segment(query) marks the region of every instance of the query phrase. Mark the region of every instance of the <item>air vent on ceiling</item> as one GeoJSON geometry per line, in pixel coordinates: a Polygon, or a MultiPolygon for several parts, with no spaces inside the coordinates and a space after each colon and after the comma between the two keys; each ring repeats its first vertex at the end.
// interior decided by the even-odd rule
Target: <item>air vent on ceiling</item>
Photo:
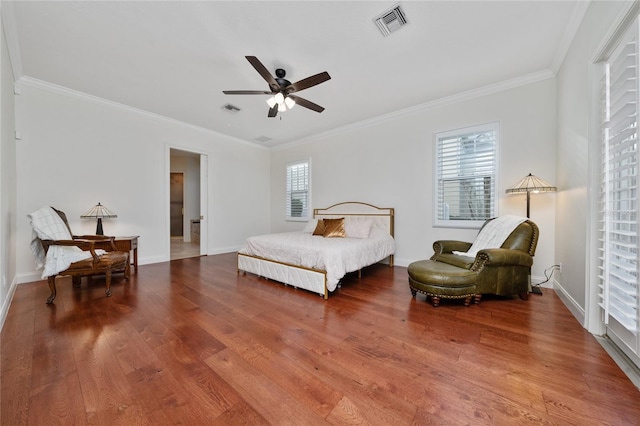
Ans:
{"type": "Polygon", "coordinates": [[[401,8],[400,4],[396,4],[394,7],[384,12],[375,18],[374,17],[374,21],[379,29],[385,37],[397,30],[408,23],[406,16],[404,12],[401,8]]]}
{"type": "Polygon", "coordinates": [[[236,113],[240,111],[240,108],[230,104],[226,104],[221,107],[222,109],[231,113],[236,113]]]}
{"type": "Polygon", "coordinates": [[[271,140],[272,140],[272,138],[265,136],[261,136],[254,139],[257,141],[263,143],[265,143],[271,140]]]}

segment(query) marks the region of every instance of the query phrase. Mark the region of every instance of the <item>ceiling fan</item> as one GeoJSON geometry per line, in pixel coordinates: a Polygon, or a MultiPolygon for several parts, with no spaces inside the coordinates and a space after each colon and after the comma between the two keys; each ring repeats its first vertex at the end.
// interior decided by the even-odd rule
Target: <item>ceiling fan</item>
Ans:
{"type": "Polygon", "coordinates": [[[226,90],[222,93],[229,95],[242,95],[271,94],[273,96],[267,100],[269,106],[268,117],[276,117],[278,112],[282,112],[292,108],[296,104],[320,113],[325,109],[323,107],[298,96],[292,94],[319,84],[325,82],[331,78],[327,72],[323,72],[292,83],[285,78],[286,73],[284,69],[277,68],[275,78],[255,56],[246,56],[246,58],[251,64],[266,81],[269,85],[270,91],[244,90],[226,90]]]}

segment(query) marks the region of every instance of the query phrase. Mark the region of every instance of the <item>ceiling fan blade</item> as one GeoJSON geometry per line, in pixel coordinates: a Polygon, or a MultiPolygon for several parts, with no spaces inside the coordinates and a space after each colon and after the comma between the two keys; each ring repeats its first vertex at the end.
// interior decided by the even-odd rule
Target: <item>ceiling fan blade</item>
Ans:
{"type": "Polygon", "coordinates": [[[297,82],[293,83],[287,87],[287,93],[291,93],[296,91],[300,91],[314,86],[324,82],[332,78],[330,76],[327,72],[324,72],[308,77],[297,82]]]}
{"type": "Polygon", "coordinates": [[[267,94],[271,94],[272,92],[267,91],[247,90],[224,90],[223,93],[229,95],[248,95],[267,94]]]}
{"type": "Polygon", "coordinates": [[[278,104],[277,104],[273,106],[275,107],[270,108],[268,113],[268,117],[271,118],[276,117],[276,116],[278,112],[278,104]]]}
{"type": "Polygon", "coordinates": [[[246,56],[246,58],[256,70],[267,82],[273,91],[277,91],[280,87],[273,76],[261,62],[254,56],[246,56]]]}
{"type": "Polygon", "coordinates": [[[292,95],[287,96],[292,99],[296,102],[296,104],[306,108],[310,109],[319,113],[321,113],[325,108],[305,99],[298,96],[292,95]]]}

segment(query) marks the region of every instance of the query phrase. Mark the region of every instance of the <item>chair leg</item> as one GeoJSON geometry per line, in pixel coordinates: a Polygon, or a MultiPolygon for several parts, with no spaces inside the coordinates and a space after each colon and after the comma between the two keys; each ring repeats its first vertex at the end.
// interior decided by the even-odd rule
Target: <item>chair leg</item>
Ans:
{"type": "Polygon", "coordinates": [[[523,300],[527,301],[529,297],[528,294],[528,292],[521,292],[520,294],[519,292],[519,297],[523,300]]]}
{"type": "Polygon", "coordinates": [[[440,303],[440,297],[438,296],[431,296],[432,301],[432,305],[435,307],[438,307],[440,303]]]}
{"type": "Polygon", "coordinates": [[[474,304],[476,304],[476,305],[480,303],[482,295],[481,294],[477,294],[473,296],[474,300],[474,304]]]}
{"type": "Polygon", "coordinates": [[[127,281],[129,280],[130,274],[130,263],[128,259],[125,268],[124,276],[127,281]]]}
{"type": "Polygon", "coordinates": [[[471,303],[472,296],[469,296],[464,299],[464,306],[468,307],[471,303]]]}
{"type": "Polygon", "coordinates": [[[106,297],[110,297],[112,294],[110,287],[111,285],[112,272],[110,268],[108,271],[107,269],[105,281],[106,281],[106,289],[105,294],[106,292],[106,297]]]}
{"type": "Polygon", "coordinates": [[[56,292],[55,275],[53,276],[48,277],[48,283],[51,293],[49,297],[46,302],[48,304],[52,304],[55,298],[57,293],[56,292]]]}
{"type": "Polygon", "coordinates": [[[415,297],[417,293],[417,290],[413,289],[415,288],[410,288],[410,290],[413,298],[414,297],[415,297]]]}

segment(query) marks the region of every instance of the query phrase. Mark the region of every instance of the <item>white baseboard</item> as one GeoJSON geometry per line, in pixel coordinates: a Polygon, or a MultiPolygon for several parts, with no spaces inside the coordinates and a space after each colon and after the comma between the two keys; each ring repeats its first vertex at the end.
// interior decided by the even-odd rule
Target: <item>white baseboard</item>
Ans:
{"type": "Polygon", "coordinates": [[[17,282],[15,276],[9,288],[7,295],[4,301],[0,311],[0,330],[2,330],[5,321],[8,313],[9,308],[15,292],[17,286],[17,282]]]}
{"type": "Polygon", "coordinates": [[[562,286],[557,280],[553,280],[553,288],[559,297],[574,316],[582,326],[586,328],[585,325],[586,316],[584,308],[580,306],[562,286]]]}
{"type": "Polygon", "coordinates": [[[640,369],[620,350],[616,344],[606,337],[594,335],[596,339],[619,367],[638,389],[640,390],[640,369]]]}
{"type": "Polygon", "coordinates": [[[21,273],[17,275],[16,280],[17,284],[29,283],[32,282],[39,281],[43,280],[41,271],[33,271],[31,272],[21,273]]]}
{"type": "Polygon", "coordinates": [[[207,254],[209,255],[216,255],[220,254],[233,253],[238,251],[241,247],[242,246],[234,246],[230,247],[227,247],[219,248],[212,250],[207,254]]]}

